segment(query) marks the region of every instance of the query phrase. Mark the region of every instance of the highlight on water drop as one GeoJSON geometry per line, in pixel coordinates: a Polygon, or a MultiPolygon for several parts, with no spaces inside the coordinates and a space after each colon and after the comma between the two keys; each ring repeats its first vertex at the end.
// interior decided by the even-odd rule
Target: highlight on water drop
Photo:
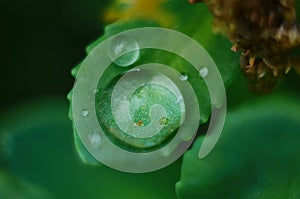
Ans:
{"type": "Polygon", "coordinates": [[[130,66],[135,63],[138,59],[140,55],[139,46],[137,42],[132,38],[122,34],[115,37],[110,41],[108,49],[108,54],[112,61],[117,65],[121,67],[126,67],[130,66]]]}
{"type": "Polygon", "coordinates": [[[209,73],[209,71],[207,67],[204,67],[199,70],[199,75],[203,78],[207,77],[209,73]]]}
{"type": "Polygon", "coordinates": [[[99,148],[101,144],[102,139],[101,139],[100,135],[96,133],[93,133],[88,136],[88,140],[91,146],[96,149],[97,148],[99,148]]]}
{"type": "Polygon", "coordinates": [[[179,77],[180,81],[187,81],[189,77],[188,76],[187,74],[183,72],[184,73],[181,73],[179,77]]]}
{"type": "Polygon", "coordinates": [[[83,109],[81,113],[81,115],[85,117],[88,116],[89,112],[87,111],[89,110],[83,109]]]}

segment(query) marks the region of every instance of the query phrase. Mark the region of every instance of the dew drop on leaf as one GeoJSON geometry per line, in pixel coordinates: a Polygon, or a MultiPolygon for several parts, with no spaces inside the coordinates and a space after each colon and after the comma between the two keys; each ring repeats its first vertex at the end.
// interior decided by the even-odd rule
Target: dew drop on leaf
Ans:
{"type": "Polygon", "coordinates": [[[207,67],[204,67],[199,70],[199,75],[203,78],[207,77],[207,76],[209,72],[207,67]]]}
{"type": "Polygon", "coordinates": [[[100,90],[96,89],[92,92],[95,94],[99,93],[99,91],[100,90]]]}
{"type": "Polygon", "coordinates": [[[94,134],[90,134],[88,137],[89,142],[90,144],[93,148],[96,148],[100,147],[101,143],[101,139],[100,135],[96,134],[98,133],[92,133],[94,134]]]}
{"type": "Polygon", "coordinates": [[[127,101],[129,100],[129,97],[127,95],[123,95],[125,96],[122,96],[122,100],[127,101]]]}
{"type": "Polygon", "coordinates": [[[89,112],[85,109],[83,109],[81,113],[81,115],[85,117],[88,116],[89,112]]]}
{"type": "Polygon", "coordinates": [[[186,73],[182,73],[179,75],[179,79],[182,81],[187,81],[188,79],[188,75],[186,73]]]}
{"type": "Polygon", "coordinates": [[[139,47],[138,43],[132,38],[124,35],[120,35],[115,37],[111,40],[109,45],[108,54],[112,61],[117,65],[121,67],[127,67],[135,63],[138,59],[140,54],[139,47]]]}

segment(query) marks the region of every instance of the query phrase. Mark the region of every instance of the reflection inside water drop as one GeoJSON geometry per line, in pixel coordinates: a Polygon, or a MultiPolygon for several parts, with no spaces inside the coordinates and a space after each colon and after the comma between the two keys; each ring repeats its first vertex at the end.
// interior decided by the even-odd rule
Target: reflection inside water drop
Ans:
{"type": "Polygon", "coordinates": [[[93,94],[95,94],[99,93],[99,90],[98,89],[94,89],[93,94]]]}
{"type": "Polygon", "coordinates": [[[108,54],[112,61],[117,65],[121,67],[127,67],[133,64],[138,60],[140,52],[139,51],[139,46],[137,42],[132,38],[124,35],[120,35],[115,37],[110,41],[109,45],[108,54]]]}
{"type": "Polygon", "coordinates": [[[179,75],[179,79],[182,81],[187,81],[188,79],[188,75],[186,73],[182,73],[179,75]]]}
{"type": "Polygon", "coordinates": [[[81,113],[81,115],[85,117],[88,116],[89,112],[85,109],[83,109],[81,113]]]}
{"type": "Polygon", "coordinates": [[[101,143],[101,139],[100,135],[96,134],[98,133],[93,133],[92,135],[91,133],[88,137],[89,144],[94,148],[96,148],[100,147],[101,143]]]}
{"type": "Polygon", "coordinates": [[[203,78],[207,77],[207,76],[209,72],[207,67],[204,67],[199,70],[199,75],[203,78]]]}

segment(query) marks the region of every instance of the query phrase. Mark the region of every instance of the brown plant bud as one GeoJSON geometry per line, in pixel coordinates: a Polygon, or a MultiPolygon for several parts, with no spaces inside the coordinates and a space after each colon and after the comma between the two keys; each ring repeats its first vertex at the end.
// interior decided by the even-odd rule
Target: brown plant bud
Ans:
{"type": "Polygon", "coordinates": [[[203,0],[208,6],[215,18],[214,29],[226,35],[233,44],[232,50],[235,52],[242,51],[240,62],[242,70],[248,78],[251,83],[253,89],[264,92],[272,90],[275,84],[277,79],[288,73],[295,64],[291,64],[290,51],[300,46],[300,28],[296,21],[295,0],[203,0]]]}

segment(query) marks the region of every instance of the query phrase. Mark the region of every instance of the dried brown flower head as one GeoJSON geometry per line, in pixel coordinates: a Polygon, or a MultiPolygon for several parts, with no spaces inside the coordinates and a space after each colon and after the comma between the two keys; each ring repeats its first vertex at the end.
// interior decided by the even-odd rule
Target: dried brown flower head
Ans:
{"type": "Polygon", "coordinates": [[[216,31],[226,34],[229,39],[233,44],[232,50],[237,52],[240,51],[242,52],[240,63],[242,70],[250,80],[253,89],[262,92],[267,92],[271,91],[275,84],[277,79],[290,71],[292,64],[290,53],[292,49],[299,47],[300,41],[299,26],[296,21],[296,17],[295,4],[294,0],[202,0],[191,0],[190,3],[203,2],[207,4],[215,18],[214,21],[214,27],[216,31]]]}

